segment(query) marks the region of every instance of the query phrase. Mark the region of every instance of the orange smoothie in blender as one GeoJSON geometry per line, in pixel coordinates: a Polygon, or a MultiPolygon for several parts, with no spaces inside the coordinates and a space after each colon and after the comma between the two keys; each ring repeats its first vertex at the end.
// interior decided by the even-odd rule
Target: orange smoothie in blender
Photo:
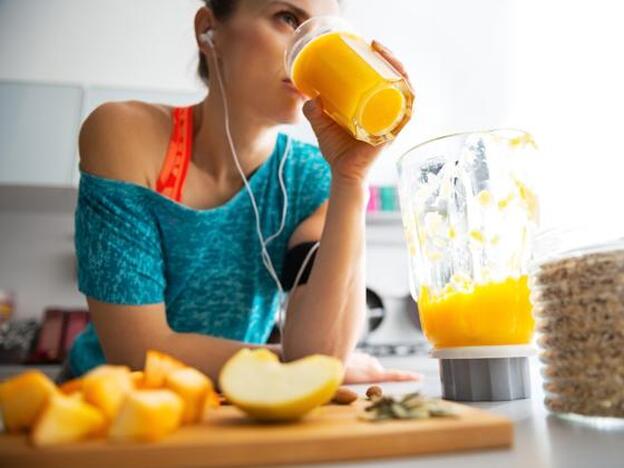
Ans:
{"type": "Polygon", "coordinates": [[[526,275],[516,278],[508,278],[504,281],[479,284],[456,289],[449,283],[441,294],[433,296],[426,287],[421,288],[418,304],[423,330],[426,336],[436,348],[521,344],[529,344],[534,328],[534,321],[529,296],[530,292],[526,275]]]}
{"type": "MultiPolygon", "coordinates": [[[[372,144],[379,144],[394,138],[410,118],[413,101],[413,95],[406,80],[398,73],[360,37],[350,32],[339,30],[335,31],[315,30],[306,31],[306,23],[301,26],[302,39],[295,43],[287,58],[289,71],[294,85],[304,94],[311,98],[320,97],[325,112],[357,138],[372,144]]],[[[322,22],[322,18],[312,18],[311,22],[317,21],[322,22]]]]}

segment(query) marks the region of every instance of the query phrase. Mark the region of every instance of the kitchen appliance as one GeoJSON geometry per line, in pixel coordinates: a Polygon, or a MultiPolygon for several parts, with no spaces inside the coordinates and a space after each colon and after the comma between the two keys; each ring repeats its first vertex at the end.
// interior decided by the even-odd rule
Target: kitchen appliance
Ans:
{"type": "Polygon", "coordinates": [[[531,135],[517,130],[494,130],[451,135],[431,140],[409,150],[399,161],[399,190],[402,218],[409,256],[411,294],[418,303],[424,334],[433,346],[432,356],[439,359],[443,396],[448,399],[474,401],[510,400],[529,397],[530,389],[527,357],[534,352],[531,343],[534,327],[527,278],[532,239],[538,223],[538,205],[529,177],[536,151],[531,135]]]}
{"type": "Polygon", "coordinates": [[[368,328],[363,333],[358,345],[358,349],[377,357],[414,355],[415,354],[425,354],[430,348],[421,331],[418,316],[418,307],[410,295],[395,297],[387,295],[383,297],[371,288],[367,288],[367,318],[368,328]]]}

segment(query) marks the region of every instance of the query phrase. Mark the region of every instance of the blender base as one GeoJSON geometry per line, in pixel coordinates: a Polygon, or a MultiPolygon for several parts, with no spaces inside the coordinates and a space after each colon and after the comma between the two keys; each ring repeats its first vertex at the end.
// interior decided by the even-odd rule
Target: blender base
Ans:
{"type": "Polygon", "coordinates": [[[535,353],[531,346],[484,346],[478,347],[451,348],[432,350],[432,356],[440,359],[440,372],[443,398],[456,401],[506,401],[530,398],[530,377],[528,356],[535,353]]]}

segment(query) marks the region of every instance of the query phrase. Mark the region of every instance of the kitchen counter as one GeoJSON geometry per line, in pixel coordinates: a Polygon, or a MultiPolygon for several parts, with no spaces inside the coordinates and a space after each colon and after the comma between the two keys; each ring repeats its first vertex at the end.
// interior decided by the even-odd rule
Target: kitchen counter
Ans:
{"type": "MultiPolygon", "coordinates": [[[[580,467],[603,468],[624,467],[624,429],[614,430],[600,430],[562,420],[544,409],[542,385],[537,358],[531,358],[532,399],[508,402],[476,403],[470,405],[509,417],[514,423],[514,445],[511,449],[477,451],[403,458],[381,459],[362,462],[316,465],[305,466],[341,467],[419,467],[436,468],[460,466],[464,468],[507,468],[524,467],[539,468],[543,467],[568,468],[580,467]]],[[[385,393],[406,393],[420,388],[427,396],[440,396],[441,392],[437,361],[423,356],[388,358],[379,359],[387,367],[420,371],[425,376],[422,385],[414,383],[382,383],[385,393]]],[[[360,393],[365,392],[367,385],[355,385],[351,387],[360,393]]]]}
{"type": "MultiPolygon", "coordinates": [[[[343,468],[348,467],[414,467],[441,468],[460,466],[464,468],[507,468],[524,467],[539,468],[543,467],[566,468],[584,467],[597,468],[612,468],[624,466],[624,429],[607,431],[596,429],[562,420],[548,413],[543,406],[543,394],[537,359],[531,358],[532,399],[508,402],[476,403],[472,405],[510,418],[514,423],[514,446],[508,449],[494,450],[484,450],[412,457],[380,459],[347,463],[334,463],[306,466],[343,468]]],[[[385,367],[416,370],[424,375],[423,383],[381,383],[387,394],[400,394],[420,390],[429,396],[439,396],[441,391],[436,360],[421,356],[380,358],[385,367]]],[[[24,370],[22,366],[1,366],[6,376],[24,370]]],[[[53,378],[60,366],[48,366],[43,369],[53,378]]],[[[352,385],[353,389],[362,395],[369,385],[352,385]]]]}

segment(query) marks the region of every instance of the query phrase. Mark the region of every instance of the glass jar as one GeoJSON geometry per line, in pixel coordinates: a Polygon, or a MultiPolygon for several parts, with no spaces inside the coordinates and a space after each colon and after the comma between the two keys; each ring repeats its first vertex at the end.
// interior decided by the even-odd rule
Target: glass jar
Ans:
{"type": "Polygon", "coordinates": [[[451,135],[428,141],[410,150],[399,159],[399,196],[409,258],[411,291],[418,304],[424,334],[435,348],[514,345],[530,343],[534,329],[534,322],[529,299],[528,270],[531,253],[531,242],[538,223],[539,212],[537,199],[529,183],[529,174],[536,155],[536,146],[528,133],[517,130],[492,130],[451,135]]]}
{"type": "Polygon", "coordinates": [[[531,272],[532,300],[536,317],[545,394],[545,405],[552,412],[562,417],[604,427],[616,426],[624,428],[624,238],[610,238],[605,231],[587,226],[582,228],[553,229],[540,234],[536,240],[536,256],[531,272]]]}
{"type": "Polygon", "coordinates": [[[361,37],[352,32],[350,25],[338,17],[320,16],[313,17],[301,24],[295,32],[286,52],[286,68],[295,87],[310,99],[320,97],[324,111],[335,121],[350,132],[354,137],[373,145],[380,144],[394,138],[411,118],[414,95],[407,80],[399,73],[361,37]]]}

